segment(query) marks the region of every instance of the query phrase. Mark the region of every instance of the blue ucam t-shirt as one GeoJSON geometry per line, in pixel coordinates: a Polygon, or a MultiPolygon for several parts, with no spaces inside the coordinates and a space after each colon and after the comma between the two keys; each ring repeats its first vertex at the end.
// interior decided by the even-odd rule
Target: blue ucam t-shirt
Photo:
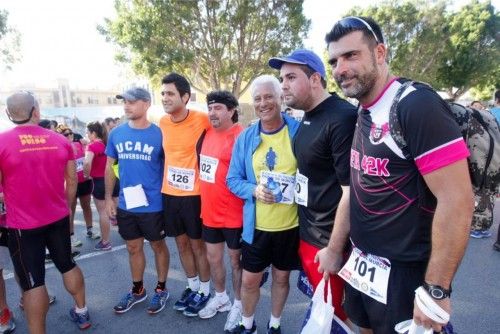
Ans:
{"type": "Polygon", "coordinates": [[[162,147],[162,136],[160,128],[153,124],[144,129],[139,129],[131,128],[127,122],[115,128],[110,132],[105,153],[110,157],[118,160],[119,164],[120,193],[118,207],[124,210],[135,213],[146,213],[162,211],[162,199],[161,192],[164,161],[164,155],[162,147]],[[148,202],[148,206],[142,206],[131,209],[126,208],[123,188],[142,185],[148,202]]]}

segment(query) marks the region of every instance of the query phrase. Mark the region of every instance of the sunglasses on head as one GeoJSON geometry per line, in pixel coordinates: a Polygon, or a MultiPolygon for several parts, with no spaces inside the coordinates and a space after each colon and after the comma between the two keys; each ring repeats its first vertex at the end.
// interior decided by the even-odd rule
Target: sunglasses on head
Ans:
{"type": "Polygon", "coordinates": [[[376,42],[380,44],[382,43],[375,32],[374,31],[370,24],[361,18],[354,16],[350,16],[342,19],[338,22],[338,24],[345,28],[366,29],[370,31],[374,38],[376,42]]]}

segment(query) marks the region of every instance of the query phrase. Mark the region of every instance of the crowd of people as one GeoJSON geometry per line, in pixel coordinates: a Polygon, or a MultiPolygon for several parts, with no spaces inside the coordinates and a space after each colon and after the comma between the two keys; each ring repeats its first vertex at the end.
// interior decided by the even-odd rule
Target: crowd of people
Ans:
{"type": "MultiPolygon", "coordinates": [[[[238,100],[231,92],[216,90],[206,95],[207,113],[186,108],[192,92],[187,78],[171,72],[162,79],[161,97],[165,114],[156,126],[147,119],[152,96],[143,88],[132,88],[116,96],[123,101],[125,120],[121,125],[112,119],[88,123],[86,138],[79,137],[67,126],[41,122],[38,102],[30,92],[18,92],[7,98],[7,116],[18,126],[0,134],[0,203],[6,204],[1,216],[5,221],[0,234],[0,265],[5,266],[7,245],[21,291],[29,333],[45,333],[49,298],[45,284],[44,258],[47,250],[76,304],[68,313],[79,329],[91,328],[90,305],[86,304],[84,278],[71,250],[82,243],[74,235],[74,212],[79,199],[89,238],[96,240],[95,250],[111,250],[110,225],[117,225],[119,235],[125,240],[130,269],[130,285],[125,283],[113,311],[123,313],[148,299],[144,275],[147,259],[143,247],[147,239],[152,250],[158,282],[151,286],[147,312],[153,314],[163,311],[171,294],[176,296],[173,308],[187,317],[213,318],[217,313],[227,313],[224,333],[256,333],[258,327],[254,316],[259,303],[261,283],[269,267],[271,279],[271,305],[266,333],[281,333],[281,318],[290,289],[290,271],[302,269],[314,290],[323,279],[329,282],[336,316],[351,328],[358,327],[361,333],[394,333],[396,324],[413,318],[413,324],[440,332],[447,324],[451,310],[452,281],[465,251],[473,215],[473,194],[467,163],[469,151],[443,100],[431,89],[392,74],[387,62],[387,45],[379,25],[372,18],[347,17],[337,22],[326,36],[329,63],[335,80],[345,96],[359,101],[358,108],[326,88],[326,69],[319,55],[304,49],[269,59],[269,68],[279,70],[279,79],[272,75],[261,75],[252,81],[250,92],[258,122],[245,129],[238,122],[238,100]],[[170,256],[165,237],[173,237],[186,278],[186,289],[176,292],[167,289],[170,256]],[[395,100],[406,144],[405,152],[397,145],[388,128],[391,106],[395,100]],[[301,123],[282,112],[283,106],[305,111],[301,123]],[[91,196],[98,212],[100,233],[93,232],[91,196]],[[226,250],[230,260],[232,291],[226,291],[227,270],[224,261],[226,250]],[[37,199],[43,191],[44,201],[37,199]]],[[[0,331],[11,332],[15,325],[5,299],[5,286],[0,279],[0,331]]]]}

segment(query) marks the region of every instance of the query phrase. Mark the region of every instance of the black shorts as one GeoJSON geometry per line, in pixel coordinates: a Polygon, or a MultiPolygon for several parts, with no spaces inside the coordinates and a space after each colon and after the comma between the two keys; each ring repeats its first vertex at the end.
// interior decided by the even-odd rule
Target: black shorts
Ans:
{"type": "Polygon", "coordinates": [[[93,190],[93,184],[91,179],[87,180],[86,180],[80,183],[78,183],[76,194],[76,198],[82,197],[84,196],[91,195],[93,190]]]}
{"type": "Polygon", "coordinates": [[[166,227],[167,236],[172,237],[176,237],[186,233],[190,239],[201,239],[202,231],[202,219],[200,218],[201,210],[201,200],[200,196],[175,196],[162,194],[163,198],[164,216],[166,227]]]}
{"type": "Polygon", "coordinates": [[[203,225],[202,228],[202,237],[205,242],[213,244],[220,243],[225,241],[229,249],[237,250],[241,249],[241,240],[242,228],[218,228],[210,227],[203,225]]]}
{"type": "Polygon", "coordinates": [[[375,300],[350,286],[349,284],[345,284],[345,299],[343,307],[349,318],[353,323],[361,327],[370,328],[376,333],[395,333],[394,326],[398,323],[413,318],[413,314],[415,290],[423,283],[427,264],[426,262],[417,262],[406,265],[399,265],[392,263],[388,286],[387,299],[387,304],[385,305],[375,300]]]}
{"type": "Polygon", "coordinates": [[[242,267],[247,271],[254,273],[262,272],[265,268],[272,264],[276,269],[284,271],[298,270],[300,267],[300,261],[298,253],[299,239],[299,228],[297,227],[285,231],[271,232],[255,230],[253,242],[251,245],[242,240],[242,267]]]}
{"type": "Polygon", "coordinates": [[[25,291],[41,286],[45,285],[45,249],[48,249],[53,262],[57,269],[63,274],[73,269],[76,265],[71,255],[70,231],[69,226],[69,216],[45,226],[29,230],[9,229],[8,245],[15,271],[18,277],[21,288],[25,291]]]}
{"type": "Polygon", "coordinates": [[[164,239],[166,236],[165,226],[162,211],[150,213],[134,213],[118,208],[117,211],[116,217],[118,224],[118,231],[121,237],[125,240],[134,240],[140,238],[144,238],[149,241],[156,241],[164,239]]]}
{"type": "MultiPolygon", "coordinates": [[[[99,178],[94,178],[92,179],[93,183],[93,187],[92,194],[96,199],[100,200],[104,200],[105,198],[105,187],[104,178],[102,177],[97,177],[99,178]]],[[[118,197],[119,195],[119,184],[118,179],[116,183],[113,190],[112,197],[118,197]]]]}
{"type": "Polygon", "coordinates": [[[4,227],[0,227],[0,246],[7,247],[8,247],[8,229],[4,227]]]}

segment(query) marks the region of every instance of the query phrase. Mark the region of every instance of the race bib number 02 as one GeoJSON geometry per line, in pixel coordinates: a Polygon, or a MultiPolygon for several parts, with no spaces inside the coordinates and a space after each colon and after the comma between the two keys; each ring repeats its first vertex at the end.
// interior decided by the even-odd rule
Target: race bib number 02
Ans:
{"type": "Polygon", "coordinates": [[[195,169],[188,169],[177,167],[168,166],[167,179],[168,185],[174,188],[181,190],[189,191],[193,191],[194,189],[195,169]]]}
{"type": "Polygon", "coordinates": [[[338,274],[354,288],[361,292],[382,303],[387,304],[387,291],[388,283],[391,267],[390,261],[385,258],[363,253],[362,251],[355,247],[354,248],[347,262],[338,274]]]}
{"type": "Polygon", "coordinates": [[[308,199],[308,178],[300,173],[298,169],[297,171],[295,181],[295,202],[300,205],[307,207],[308,199]]]}
{"type": "Polygon", "coordinates": [[[215,178],[219,160],[215,158],[203,155],[200,155],[200,179],[206,182],[213,183],[215,183],[215,178]]]}
{"type": "Polygon", "coordinates": [[[282,200],[278,203],[284,204],[288,204],[290,205],[294,203],[293,194],[294,196],[294,190],[295,176],[279,173],[267,171],[261,171],[260,183],[266,185],[268,178],[272,177],[274,181],[280,183],[280,188],[282,195],[282,200]]]}

